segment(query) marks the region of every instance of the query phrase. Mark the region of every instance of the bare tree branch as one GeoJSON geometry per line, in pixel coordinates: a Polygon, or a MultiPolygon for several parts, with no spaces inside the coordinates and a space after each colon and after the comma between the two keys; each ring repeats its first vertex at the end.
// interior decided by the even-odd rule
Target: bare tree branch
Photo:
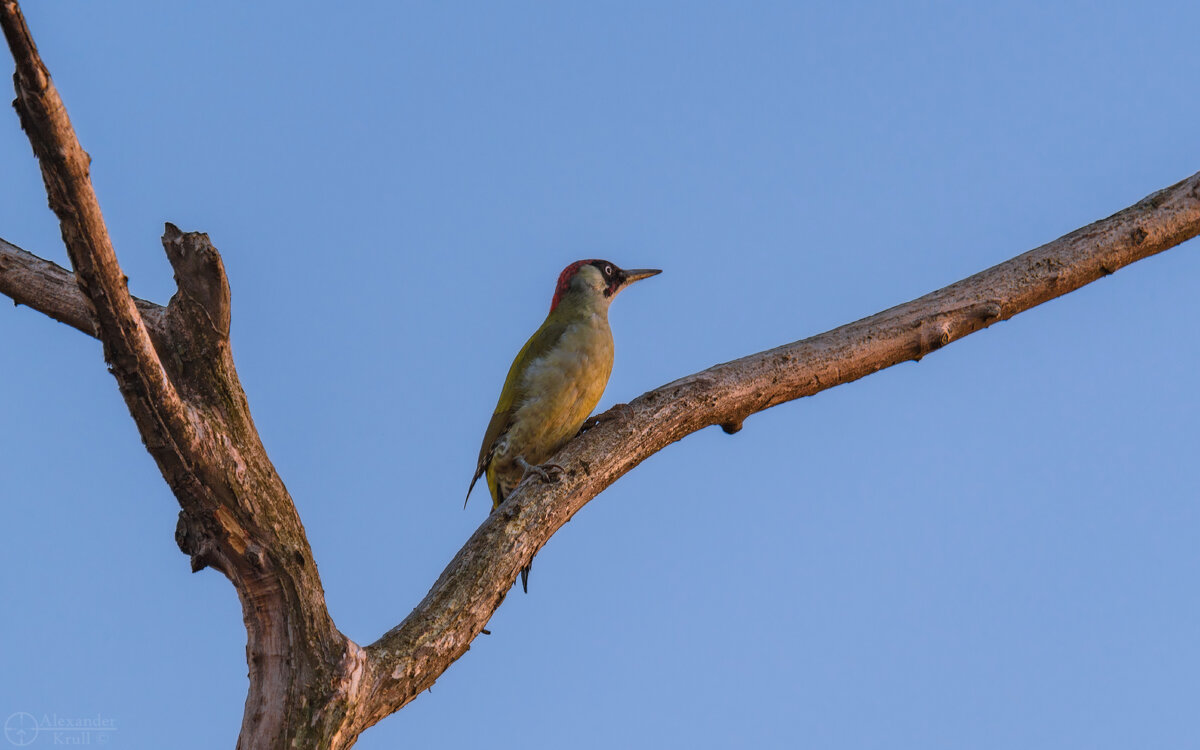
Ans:
{"type": "Polygon", "coordinates": [[[88,177],[88,162],[14,0],[0,0],[0,21],[16,62],[17,109],[41,165],[50,202],[59,219],[75,275],[0,240],[0,292],[98,338],[144,441],[182,507],[176,538],[195,571],[210,565],[230,578],[243,605],[250,683],[239,748],[349,748],[363,730],[412,701],[466,651],[505,597],[519,570],[590,499],[656,451],[706,426],[719,425],[732,434],[755,412],[847,382],[903,361],[914,360],[958,339],[1200,234],[1200,172],[1110,217],[929,295],[820,335],[705,370],[646,393],[565,447],[553,460],[567,470],[553,485],[527,481],[472,535],[411,615],[365,650],[338,632],[327,611],[315,562],[294,504],[261,443],[235,370],[229,341],[230,291],[219,254],[206,236],[167,225],[162,241],[179,289],[165,308],[129,296],[88,177]]]}
{"type": "Polygon", "coordinates": [[[126,280],[118,264],[89,177],[90,158],[80,147],[64,106],[41,59],[15,0],[0,2],[0,22],[17,67],[14,79],[17,97],[14,105],[40,164],[50,205],[59,219],[63,238],[80,288],[104,346],[105,354],[131,409],[143,412],[149,422],[158,423],[151,440],[170,441],[172,432],[185,434],[187,417],[180,400],[162,368],[148,332],[127,289],[126,280]]]}
{"type": "MultiPolygon", "coordinates": [[[[99,337],[89,308],[71,272],[52,262],[38,257],[0,238],[0,293],[12,298],[15,303],[25,305],[93,337],[99,337]]],[[[134,302],[152,337],[163,334],[165,324],[165,308],[148,301],[133,296],[134,302]]]]}
{"type": "Polygon", "coordinates": [[[476,531],[443,572],[427,596],[403,622],[367,648],[369,674],[364,686],[364,728],[405,706],[466,651],[502,601],[519,571],[558,529],[604,488],[664,447],[709,425],[721,425],[728,434],[739,431],[747,417],[770,407],[852,381],[892,365],[921,358],[955,340],[1090,283],[1129,264],[1167,249],[1200,234],[1200,176],[1199,172],[1117,214],[933,293],[823,334],[717,366],[647,392],[568,445],[551,460],[566,469],[564,479],[549,485],[531,477],[476,531]]]}

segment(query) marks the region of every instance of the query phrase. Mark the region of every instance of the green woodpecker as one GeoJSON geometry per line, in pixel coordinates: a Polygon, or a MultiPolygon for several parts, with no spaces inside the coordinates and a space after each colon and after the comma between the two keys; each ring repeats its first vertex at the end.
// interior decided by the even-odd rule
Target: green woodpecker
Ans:
{"type": "MultiPolygon", "coordinates": [[[[608,308],[614,297],[628,285],[661,272],[649,269],[624,270],[605,260],[581,260],[567,266],[560,274],[547,318],[521,349],[510,368],[493,415],[486,430],[467,498],[479,477],[485,475],[495,510],[530,471],[548,480],[548,469],[559,469],[555,465],[540,466],[577,433],[601,397],[611,373],[614,355],[614,344],[608,320],[608,308]]],[[[521,570],[522,587],[527,591],[529,566],[521,570]]]]}

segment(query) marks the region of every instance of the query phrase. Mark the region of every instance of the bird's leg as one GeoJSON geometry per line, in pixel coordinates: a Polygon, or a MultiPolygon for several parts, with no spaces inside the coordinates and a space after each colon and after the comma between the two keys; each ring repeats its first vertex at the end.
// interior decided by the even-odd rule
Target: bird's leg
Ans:
{"type": "Polygon", "coordinates": [[[581,434],[599,425],[620,417],[627,413],[630,409],[629,405],[625,403],[619,403],[614,405],[608,410],[600,414],[589,417],[581,426],[577,434],[581,434]]]}
{"type": "Polygon", "coordinates": [[[523,456],[517,456],[515,462],[524,472],[522,479],[530,473],[536,474],[544,481],[548,483],[555,481],[558,475],[564,471],[562,467],[555,464],[547,463],[539,465],[530,464],[523,456]]]}

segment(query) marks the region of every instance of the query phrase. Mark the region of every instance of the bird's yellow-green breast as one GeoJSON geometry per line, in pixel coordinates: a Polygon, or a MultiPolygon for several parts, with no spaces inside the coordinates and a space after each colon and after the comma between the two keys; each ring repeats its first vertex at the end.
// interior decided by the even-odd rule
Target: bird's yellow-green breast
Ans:
{"type": "Polygon", "coordinates": [[[517,463],[518,456],[531,464],[541,464],[577,433],[602,396],[613,366],[614,347],[606,310],[574,311],[569,316],[550,316],[524,347],[511,368],[493,420],[507,424],[504,433],[493,437],[492,455],[487,467],[487,479],[495,507],[520,482],[524,471],[517,463]]]}

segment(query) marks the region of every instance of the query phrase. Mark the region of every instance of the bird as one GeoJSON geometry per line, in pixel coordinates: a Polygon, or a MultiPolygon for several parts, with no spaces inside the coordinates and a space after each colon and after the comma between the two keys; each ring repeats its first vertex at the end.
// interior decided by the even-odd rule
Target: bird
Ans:
{"type": "MultiPolygon", "coordinates": [[[[588,259],[571,263],[559,275],[547,318],[519,351],[510,368],[482,442],[475,471],[469,486],[464,507],[478,479],[484,475],[492,498],[494,512],[529,472],[548,482],[561,467],[544,463],[576,434],[600,400],[612,370],[615,348],[608,318],[608,308],[618,293],[635,282],[662,273],[657,269],[625,270],[606,260],[588,259]]],[[[522,588],[527,594],[530,565],[521,569],[522,588]]]]}

